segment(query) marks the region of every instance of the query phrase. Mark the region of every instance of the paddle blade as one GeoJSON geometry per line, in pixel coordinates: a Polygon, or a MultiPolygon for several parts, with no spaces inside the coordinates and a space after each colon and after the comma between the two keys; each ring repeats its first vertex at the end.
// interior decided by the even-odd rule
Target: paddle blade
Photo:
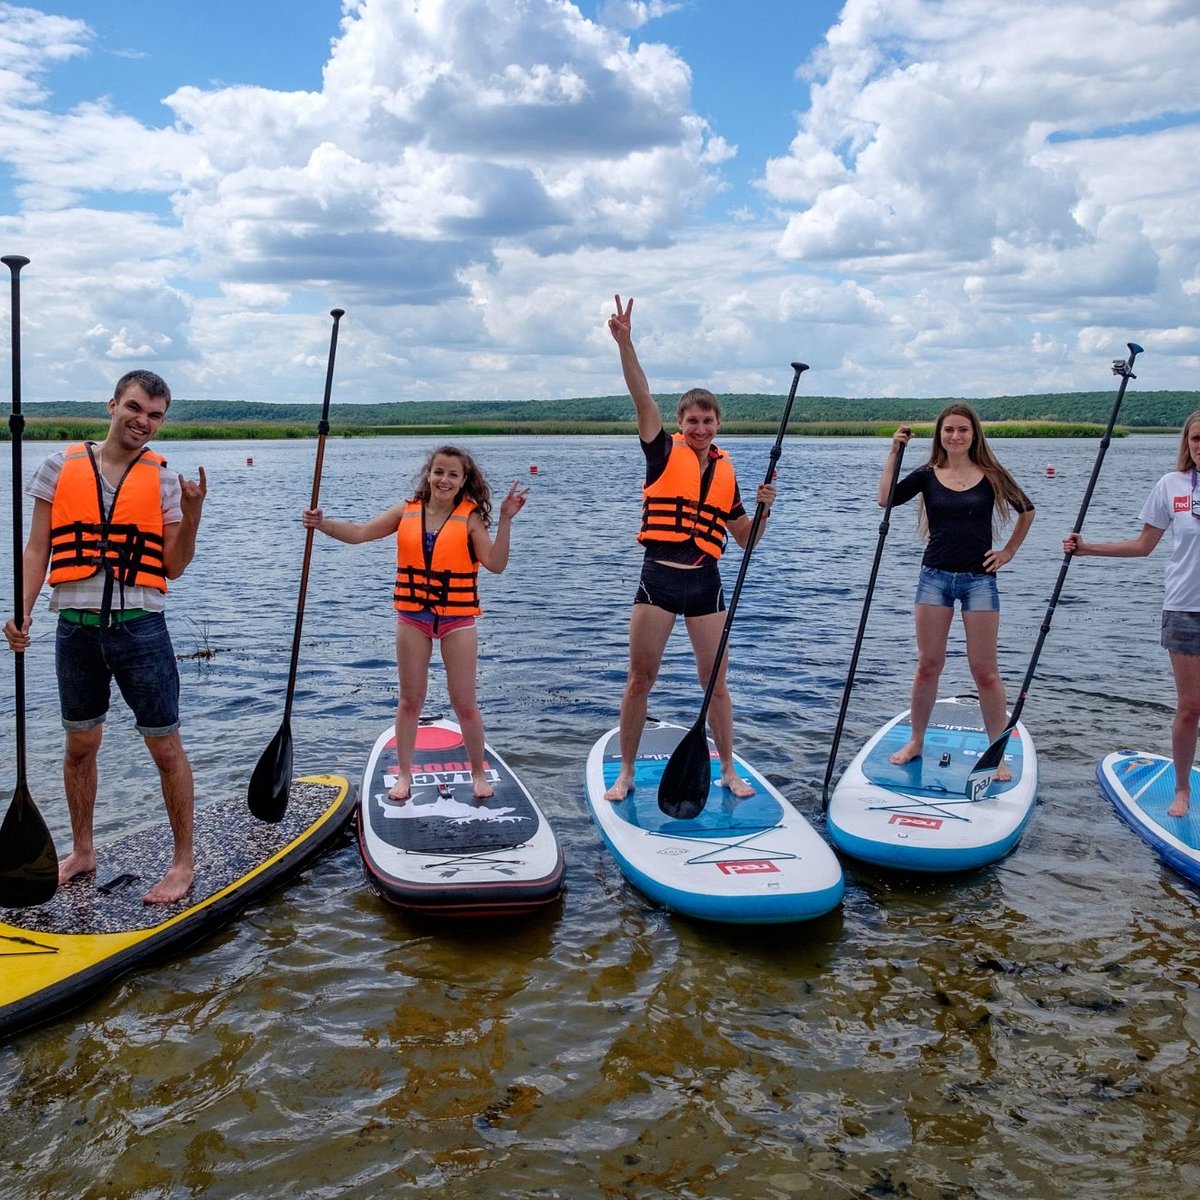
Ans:
{"type": "Polygon", "coordinates": [[[18,783],[11,803],[0,828],[0,906],[8,908],[27,907],[45,903],[53,897],[58,887],[58,860],[51,836],[24,783],[18,783]]]}
{"type": "Polygon", "coordinates": [[[663,771],[658,790],[658,804],[662,813],[677,819],[691,820],[700,814],[707,801],[711,780],[711,760],[705,724],[702,718],[688,732],[673,751],[663,771]]]}
{"type": "Polygon", "coordinates": [[[289,725],[285,721],[261,757],[250,779],[247,798],[250,811],[257,819],[270,823],[279,823],[285,815],[289,795],[292,772],[292,739],[289,725]]]}
{"type": "Polygon", "coordinates": [[[994,778],[996,771],[1003,761],[1008,741],[1013,731],[1011,725],[995,740],[979,758],[975,767],[969,774],[965,790],[966,797],[973,801],[982,799],[994,778]]]}

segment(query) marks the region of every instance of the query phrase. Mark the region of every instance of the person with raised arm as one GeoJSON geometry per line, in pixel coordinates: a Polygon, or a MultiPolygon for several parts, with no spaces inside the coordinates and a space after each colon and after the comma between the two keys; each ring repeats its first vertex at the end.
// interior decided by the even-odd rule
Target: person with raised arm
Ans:
{"type": "MultiPolygon", "coordinates": [[[[684,618],[702,688],[708,686],[725,622],[725,601],[718,564],[730,534],[745,549],[754,523],[744,508],[731,459],[714,441],[722,423],[719,401],[709,390],[694,387],[682,394],[677,406],[678,433],[668,435],[635,350],[632,335],[632,297],[624,307],[618,294],[607,326],[618,347],[625,382],[635,406],[638,434],[645,461],[641,529],[637,537],[644,547],[643,561],[630,619],[628,676],[620,707],[621,764],[617,778],[604,794],[607,801],[622,802],[634,786],[635,759],[647,716],[648,695],[654,686],[669,637],[678,616],[684,618]]],[[[726,680],[728,653],[722,661],[706,719],[721,760],[721,785],[739,798],[753,795],[754,788],[737,774],[733,754],[733,712],[726,680]]],[[[768,515],[777,495],[774,485],[760,483],[755,497],[768,515]]],[[[767,528],[765,518],[759,528],[759,540],[767,528]]]]}

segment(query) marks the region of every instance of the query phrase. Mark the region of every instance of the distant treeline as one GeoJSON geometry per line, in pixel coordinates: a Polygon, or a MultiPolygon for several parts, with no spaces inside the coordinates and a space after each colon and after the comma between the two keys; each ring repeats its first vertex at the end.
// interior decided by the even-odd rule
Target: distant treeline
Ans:
{"type": "MultiPolygon", "coordinates": [[[[330,412],[331,433],[353,435],[406,434],[461,436],[478,433],[587,434],[626,432],[634,425],[633,407],[628,395],[541,401],[424,401],[334,405],[330,412]]],[[[320,418],[319,403],[285,404],[255,401],[178,400],[174,400],[160,438],[266,438],[311,436],[320,418]]],[[[968,401],[986,422],[1021,422],[1025,427],[994,430],[1007,436],[1088,436],[1106,424],[1114,401],[1113,390],[998,397],[968,401]]],[[[900,421],[929,422],[954,398],[860,399],[797,396],[790,421],[795,433],[815,435],[874,435],[890,431],[900,421]]],[[[102,431],[108,424],[102,403],[53,401],[25,404],[25,437],[43,440],[68,440],[102,431]]],[[[1188,414],[1200,407],[1200,391],[1129,391],[1120,414],[1120,425],[1134,430],[1177,429],[1188,414]]],[[[769,394],[721,394],[724,430],[727,434],[775,432],[786,398],[769,394]]],[[[655,396],[669,426],[673,424],[677,396],[655,396]]],[[[0,426],[0,437],[8,437],[7,426],[0,426]]]]}

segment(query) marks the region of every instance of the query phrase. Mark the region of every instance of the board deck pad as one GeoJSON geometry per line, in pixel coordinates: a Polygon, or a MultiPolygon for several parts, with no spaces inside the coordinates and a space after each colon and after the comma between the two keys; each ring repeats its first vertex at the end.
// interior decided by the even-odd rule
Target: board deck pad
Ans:
{"type": "Polygon", "coordinates": [[[396,782],[397,762],[393,739],[378,757],[367,795],[370,826],[376,836],[398,850],[424,854],[463,854],[507,849],[530,841],[542,820],[513,774],[499,771],[493,762],[487,761],[488,776],[495,795],[484,800],[474,798],[470,766],[460,732],[435,725],[420,725],[417,731],[412,788],[408,801],[392,801],[387,794],[396,782]]]}
{"type": "MultiPolygon", "coordinates": [[[[646,727],[635,763],[634,790],[613,808],[628,824],[653,832],[668,832],[678,837],[704,839],[716,832],[727,834],[774,828],[779,822],[783,808],[774,797],[758,789],[752,797],[740,799],[720,784],[721,765],[718,757],[711,757],[711,783],[708,801],[696,818],[686,820],[672,817],[661,810],[658,803],[658,790],[667,762],[686,731],[674,726],[646,727]]],[[[603,769],[605,788],[615,782],[620,769],[619,746],[614,743],[612,752],[605,755],[603,769]]]]}
{"type": "Polygon", "coordinates": [[[146,905],[141,898],[170,867],[174,843],[165,818],[97,847],[98,870],[62,885],[45,905],[0,910],[0,955],[5,961],[0,977],[0,1037],[42,1022],[84,1003],[117,978],[196,941],[230,923],[246,905],[296,875],[304,865],[332,843],[353,816],[357,795],[346,779],[327,774],[292,780],[285,814],[279,823],[260,822],[251,814],[244,797],[219,800],[196,808],[194,826],[196,869],[192,887],[180,902],[146,905]]]}
{"type": "MultiPolygon", "coordinates": [[[[890,756],[905,745],[911,737],[911,725],[905,719],[894,725],[879,741],[862,763],[862,771],[869,782],[887,790],[920,795],[965,797],[970,773],[991,742],[977,704],[939,702],[934,707],[924,740],[922,757],[905,764],[890,763],[890,756]]],[[[988,796],[997,796],[1014,788],[1020,778],[1023,764],[1023,748],[1019,729],[1014,729],[1005,747],[1005,761],[1013,777],[1010,781],[994,780],[988,789],[988,796]]]]}
{"type": "Polygon", "coordinates": [[[1174,800],[1175,771],[1171,759],[1161,755],[1133,750],[1121,750],[1105,757],[1097,766],[1097,778],[1122,818],[1173,867],[1195,883],[1200,884],[1200,768],[1192,767],[1189,778],[1189,813],[1181,817],[1168,816],[1167,809],[1174,800]]]}

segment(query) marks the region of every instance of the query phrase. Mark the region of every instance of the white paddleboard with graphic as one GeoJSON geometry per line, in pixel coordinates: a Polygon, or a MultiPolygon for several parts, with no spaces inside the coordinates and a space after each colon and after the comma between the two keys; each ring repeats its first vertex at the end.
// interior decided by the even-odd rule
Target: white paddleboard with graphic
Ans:
{"type": "Polygon", "coordinates": [[[910,741],[911,729],[907,710],[882,726],[852,761],[832,792],[826,816],[828,833],[837,849],[866,862],[895,869],[928,872],[950,872],[974,869],[1002,858],[1016,846],[1033,812],[1038,782],[1037,755],[1026,727],[1018,722],[1007,743],[1004,760],[1012,779],[992,782],[981,800],[970,800],[966,793],[969,775],[991,743],[976,699],[951,697],[936,701],[920,758],[902,766],[890,762],[890,755],[910,741]]]}
{"type": "Polygon", "coordinates": [[[367,880],[388,901],[408,911],[445,916],[515,915],[551,904],[561,893],[565,868],[561,847],[546,819],[523,784],[491,746],[486,746],[486,761],[494,796],[476,800],[461,729],[455,722],[441,718],[422,718],[417,734],[413,783],[408,800],[397,802],[388,797],[398,770],[392,726],[378,736],[364,772],[358,819],[358,841],[367,880]]]}
{"type": "Polygon", "coordinates": [[[843,873],[835,855],[808,822],[769,781],[741,758],[734,758],[738,773],[755,787],[754,796],[740,800],[720,785],[720,763],[712,746],[713,781],[706,806],[694,820],[680,820],[664,814],[658,807],[658,785],[667,762],[687,729],[649,720],[642,735],[635,767],[635,789],[618,804],[602,798],[620,769],[619,730],[610,730],[595,743],[586,764],[586,795],[595,824],[626,878],[648,898],[675,912],[712,921],[739,923],[775,923],[807,920],[828,913],[840,903],[844,889],[843,873]]]}

